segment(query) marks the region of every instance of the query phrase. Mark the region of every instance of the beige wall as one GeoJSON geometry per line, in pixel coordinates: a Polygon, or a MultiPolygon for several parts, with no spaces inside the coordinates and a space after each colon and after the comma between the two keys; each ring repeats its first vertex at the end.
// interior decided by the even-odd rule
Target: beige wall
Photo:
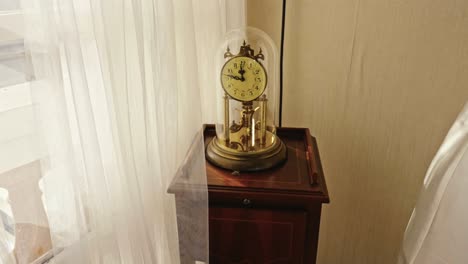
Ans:
{"type": "Polygon", "coordinates": [[[282,0],[246,0],[247,18],[247,25],[256,27],[261,29],[267,33],[272,38],[276,45],[279,51],[281,38],[282,14],[282,0]]]}
{"type": "MultiPolygon", "coordinates": [[[[288,0],[286,26],[283,125],[309,127],[318,140],[332,204],[325,206],[320,233],[318,264],[386,264],[395,263],[403,233],[420,188],[426,169],[454,119],[468,98],[468,1],[458,0],[288,0]]],[[[248,15],[250,24],[265,29],[276,40],[281,28],[277,25],[281,12],[255,11],[264,5],[273,10],[282,7],[279,0],[250,0],[248,15]]]]}

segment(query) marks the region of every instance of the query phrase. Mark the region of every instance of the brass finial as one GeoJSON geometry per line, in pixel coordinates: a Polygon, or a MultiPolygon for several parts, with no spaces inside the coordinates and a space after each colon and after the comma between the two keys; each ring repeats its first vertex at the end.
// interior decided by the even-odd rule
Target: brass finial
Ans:
{"type": "Polygon", "coordinates": [[[259,59],[264,60],[264,55],[263,55],[261,47],[259,48],[259,52],[256,56],[255,54],[255,59],[258,60],[259,59]]]}
{"type": "Polygon", "coordinates": [[[230,51],[229,45],[228,45],[225,53],[224,54],[224,58],[228,58],[233,57],[233,55],[230,51]]]}

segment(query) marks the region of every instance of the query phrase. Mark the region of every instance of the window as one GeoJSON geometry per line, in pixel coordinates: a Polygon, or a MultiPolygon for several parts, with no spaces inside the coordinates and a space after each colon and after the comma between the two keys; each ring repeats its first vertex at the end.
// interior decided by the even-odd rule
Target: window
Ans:
{"type": "Polygon", "coordinates": [[[31,68],[31,64],[30,59],[26,56],[23,36],[23,22],[22,13],[19,7],[19,0],[1,0],[0,3],[0,176],[4,172],[28,163],[34,161],[33,155],[30,155],[25,151],[28,139],[33,133],[32,121],[33,115],[29,83],[31,68]],[[30,157],[24,159],[25,155],[30,157]]]}
{"type": "Polygon", "coordinates": [[[22,14],[17,5],[15,5],[16,0],[7,0],[4,4],[2,0],[0,7],[0,84],[0,88],[26,82],[30,77],[30,61],[25,53],[23,34],[23,21],[22,14]],[[13,8],[11,9],[5,9],[7,8],[13,8]]]}
{"type": "Polygon", "coordinates": [[[40,217],[46,219],[41,200],[41,193],[39,189],[38,182],[41,176],[37,160],[38,154],[31,146],[35,136],[33,107],[31,99],[29,80],[31,80],[31,61],[25,52],[23,28],[23,19],[18,0],[0,0],[0,241],[0,262],[14,263],[13,247],[16,246],[16,260],[20,263],[30,263],[43,254],[45,259],[51,246],[49,233],[46,220],[41,226],[36,219],[40,217]],[[23,199],[22,193],[34,194],[34,199],[23,199]],[[38,237],[41,243],[29,243],[30,237],[38,237]],[[27,222],[29,216],[34,218],[33,224],[27,222]],[[19,219],[24,222],[15,222],[19,219]]]}

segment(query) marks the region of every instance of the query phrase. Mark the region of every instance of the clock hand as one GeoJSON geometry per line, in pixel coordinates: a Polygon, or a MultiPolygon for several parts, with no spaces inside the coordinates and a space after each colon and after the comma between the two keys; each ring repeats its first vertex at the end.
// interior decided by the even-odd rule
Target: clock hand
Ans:
{"type": "Polygon", "coordinates": [[[236,76],[228,74],[223,74],[226,76],[236,80],[241,80],[242,82],[243,77],[236,76]]]}
{"type": "Polygon", "coordinates": [[[238,71],[238,72],[241,76],[239,80],[243,81],[241,82],[245,81],[244,74],[245,72],[246,71],[241,68],[242,69],[238,71]]]}
{"type": "Polygon", "coordinates": [[[245,80],[244,76],[245,70],[243,69],[244,63],[241,62],[240,65],[240,70],[237,72],[241,75],[240,79],[243,83],[245,80]]]}

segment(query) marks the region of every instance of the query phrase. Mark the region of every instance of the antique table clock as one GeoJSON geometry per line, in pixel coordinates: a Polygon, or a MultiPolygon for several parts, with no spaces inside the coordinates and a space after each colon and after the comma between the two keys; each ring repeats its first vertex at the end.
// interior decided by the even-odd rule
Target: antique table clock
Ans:
{"type": "Polygon", "coordinates": [[[218,101],[218,117],[216,127],[216,137],[207,145],[206,154],[208,161],[217,166],[234,171],[257,171],[271,168],[287,160],[287,153],[285,145],[276,135],[275,119],[277,114],[278,80],[277,76],[278,68],[277,51],[273,42],[264,32],[254,28],[245,28],[229,32],[218,53],[217,73],[219,77],[216,88],[216,93],[218,101]]]}
{"type": "Polygon", "coordinates": [[[330,202],[316,140],[306,128],[288,128],[275,126],[278,98],[278,75],[277,52],[270,38],[264,32],[251,28],[230,31],[216,54],[216,88],[213,93],[217,103],[215,124],[206,124],[202,132],[206,149],[205,175],[197,173],[201,157],[196,143],[191,147],[183,164],[171,183],[168,192],[175,194],[177,212],[187,208],[200,209],[197,195],[205,195],[204,190],[208,189],[208,230],[204,229],[206,219],[193,219],[182,215],[177,218],[179,228],[198,220],[203,222],[202,229],[192,232],[179,232],[179,250],[181,263],[194,263],[198,260],[213,263],[288,263],[293,264],[316,263],[322,204],[330,202]],[[194,248],[192,242],[198,240],[201,232],[209,235],[209,248],[202,243],[194,248]]]}

